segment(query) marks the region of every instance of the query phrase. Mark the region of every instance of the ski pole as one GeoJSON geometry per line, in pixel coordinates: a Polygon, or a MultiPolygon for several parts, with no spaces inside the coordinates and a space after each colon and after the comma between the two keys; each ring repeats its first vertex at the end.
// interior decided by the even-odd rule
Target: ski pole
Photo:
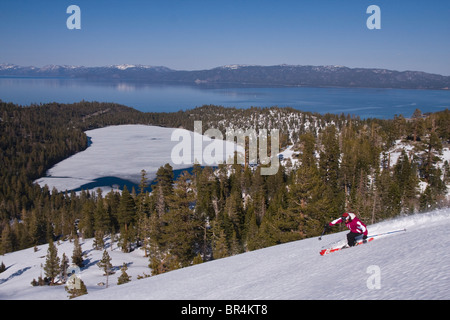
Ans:
{"type": "Polygon", "coordinates": [[[326,232],[328,228],[328,227],[326,224],[322,233],[319,237],[318,240],[320,241],[322,237],[326,232]]]}
{"type": "Polygon", "coordinates": [[[406,228],[398,230],[396,230],[387,232],[374,235],[368,236],[370,237],[374,237],[384,235],[395,233],[399,232],[403,232],[406,231],[406,228]]]}

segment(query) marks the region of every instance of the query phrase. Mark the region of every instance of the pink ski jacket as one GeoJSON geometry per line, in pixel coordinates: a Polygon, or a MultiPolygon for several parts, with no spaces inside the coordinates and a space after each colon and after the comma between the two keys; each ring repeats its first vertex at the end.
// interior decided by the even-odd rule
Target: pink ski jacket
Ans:
{"type": "MultiPolygon", "coordinates": [[[[359,220],[354,213],[349,213],[350,217],[350,219],[346,224],[346,226],[351,232],[358,233],[366,235],[368,234],[368,231],[366,225],[359,220]]],[[[334,220],[328,224],[331,226],[338,224],[339,223],[343,223],[342,218],[337,218],[339,219],[334,220]]]]}

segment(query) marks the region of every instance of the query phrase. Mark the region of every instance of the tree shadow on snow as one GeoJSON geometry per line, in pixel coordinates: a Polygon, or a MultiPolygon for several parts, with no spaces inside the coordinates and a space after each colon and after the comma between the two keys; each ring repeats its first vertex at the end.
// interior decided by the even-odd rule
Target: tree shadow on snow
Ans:
{"type": "MultiPolygon", "coordinates": [[[[29,266],[21,269],[10,275],[8,278],[4,279],[0,279],[0,285],[10,280],[15,277],[19,276],[25,272],[32,267],[29,266]]],[[[11,266],[7,268],[8,270],[11,266]]]]}

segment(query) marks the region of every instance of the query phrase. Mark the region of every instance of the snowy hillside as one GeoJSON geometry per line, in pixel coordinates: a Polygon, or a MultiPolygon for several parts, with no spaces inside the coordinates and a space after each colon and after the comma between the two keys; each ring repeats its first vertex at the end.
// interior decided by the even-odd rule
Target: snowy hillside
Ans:
{"type": "MultiPolygon", "coordinates": [[[[346,231],[327,235],[320,241],[316,238],[293,242],[221,259],[143,279],[137,280],[138,275],[149,274],[148,261],[140,250],[129,253],[122,253],[115,243],[108,250],[117,273],[109,278],[109,289],[97,284],[107,281],[96,264],[101,258],[103,252],[92,249],[92,238],[81,242],[87,264],[78,274],[87,286],[88,294],[77,299],[182,299],[221,300],[260,299],[273,300],[286,299],[450,299],[450,276],[447,269],[450,264],[450,239],[448,232],[450,225],[450,208],[426,213],[403,217],[369,226],[369,235],[406,228],[408,231],[378,237],[368,244],[322,256],[318,255],[320,249],[345,238],[346,231]],[[119,269],[125,261],[128,265],[128,273],[132,278],[130,283],[117,286],[117,279],[121,273],[119,269]]],[[[43,244],[36,253],[32,248],[0,256],[7,269],[0,276],[0,299],[68,299],[63,286],[43,287],[31,287],[30,282],[41,274],[48,246],[43,244]]],[[[64,252],[71,258],[74,243],[63,242],[57,246],[59,257],[64,252]]]]}
{"type": "MultiPolygon", "coordinates": [[[[395,143],[387,152],[389,159],[390,167],[393,167],[398,161],[403,151],[405,151],[409,158],[412,159],[414,155],[423,157],[424,151],[417,151],[415,147],[413,142],[406,142],[402,140],[396,140],[395,143]]],[[[437,160],[436,163],[437,167],[442,171],[442,178],[444,181],[445,170],[444,166],[446,162],[450,164],[450,147],[443,147],[440,153],[435,152],[434,154],[437,160]]],[[[420,181],[420,192],[423,192],[428,184],[424,181],[420,181]]],[[[447,193],[446,197],[450,199],[450,184],[447,184],[447,193]]],[[[380,154],[380,163],[383,159],[383,154],[380,154]]]]}

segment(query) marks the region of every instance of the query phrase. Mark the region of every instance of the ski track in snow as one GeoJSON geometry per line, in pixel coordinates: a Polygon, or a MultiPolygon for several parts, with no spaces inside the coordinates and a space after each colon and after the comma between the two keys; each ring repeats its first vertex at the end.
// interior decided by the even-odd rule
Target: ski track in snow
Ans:
{"type": "MultiPolygon", "coordinates": [[[[368,226],[370,235],[404,228],[408,231],[379,237],[367,244],[322,256],[318,255],[320,249],[345,238],[346,232],[325,235],[320,242],[317,237],[275,246],[205,263],[137,281],[137,275],[150,274],[147,260],[140,249],[128,254],[121,252],[114,243],[114,249],[108,251],[117,270],[109,279],[109,289],[96,284],[107,281],[96,264],[101,258],[103,252],[92,249],[92,238],[81,242],[89,266],[82,269],[80,275],[90,293],[77,299],[112,299],[197,300],[238,300],[259,299],[263,300],[296,299],[450,299],[450,276],[448,272],[450,257],[448,230],[450,226],[450,208],[398,218],[368,226]],[[121,273],[119,269],[123,262],[129,263],[128,274],[133,277],[130,283],[118,286],[117,279],[121,273]],[[367,285],[373,275],[370,266],[379,268],[380,289],[370,289],[367,285]]],[[[63,286],[47,287],[31,287],[30,282],[41,274],[41,266],[45,261],[48,245],[41,245],[36,253],[32,248],[0,256],[8,270],[0,274],[0,299],[68,299],[63,286]]],[[[57,246],[59,257],[64,251],[70,259],[74,244],[66,241],[57,246]]]]}

